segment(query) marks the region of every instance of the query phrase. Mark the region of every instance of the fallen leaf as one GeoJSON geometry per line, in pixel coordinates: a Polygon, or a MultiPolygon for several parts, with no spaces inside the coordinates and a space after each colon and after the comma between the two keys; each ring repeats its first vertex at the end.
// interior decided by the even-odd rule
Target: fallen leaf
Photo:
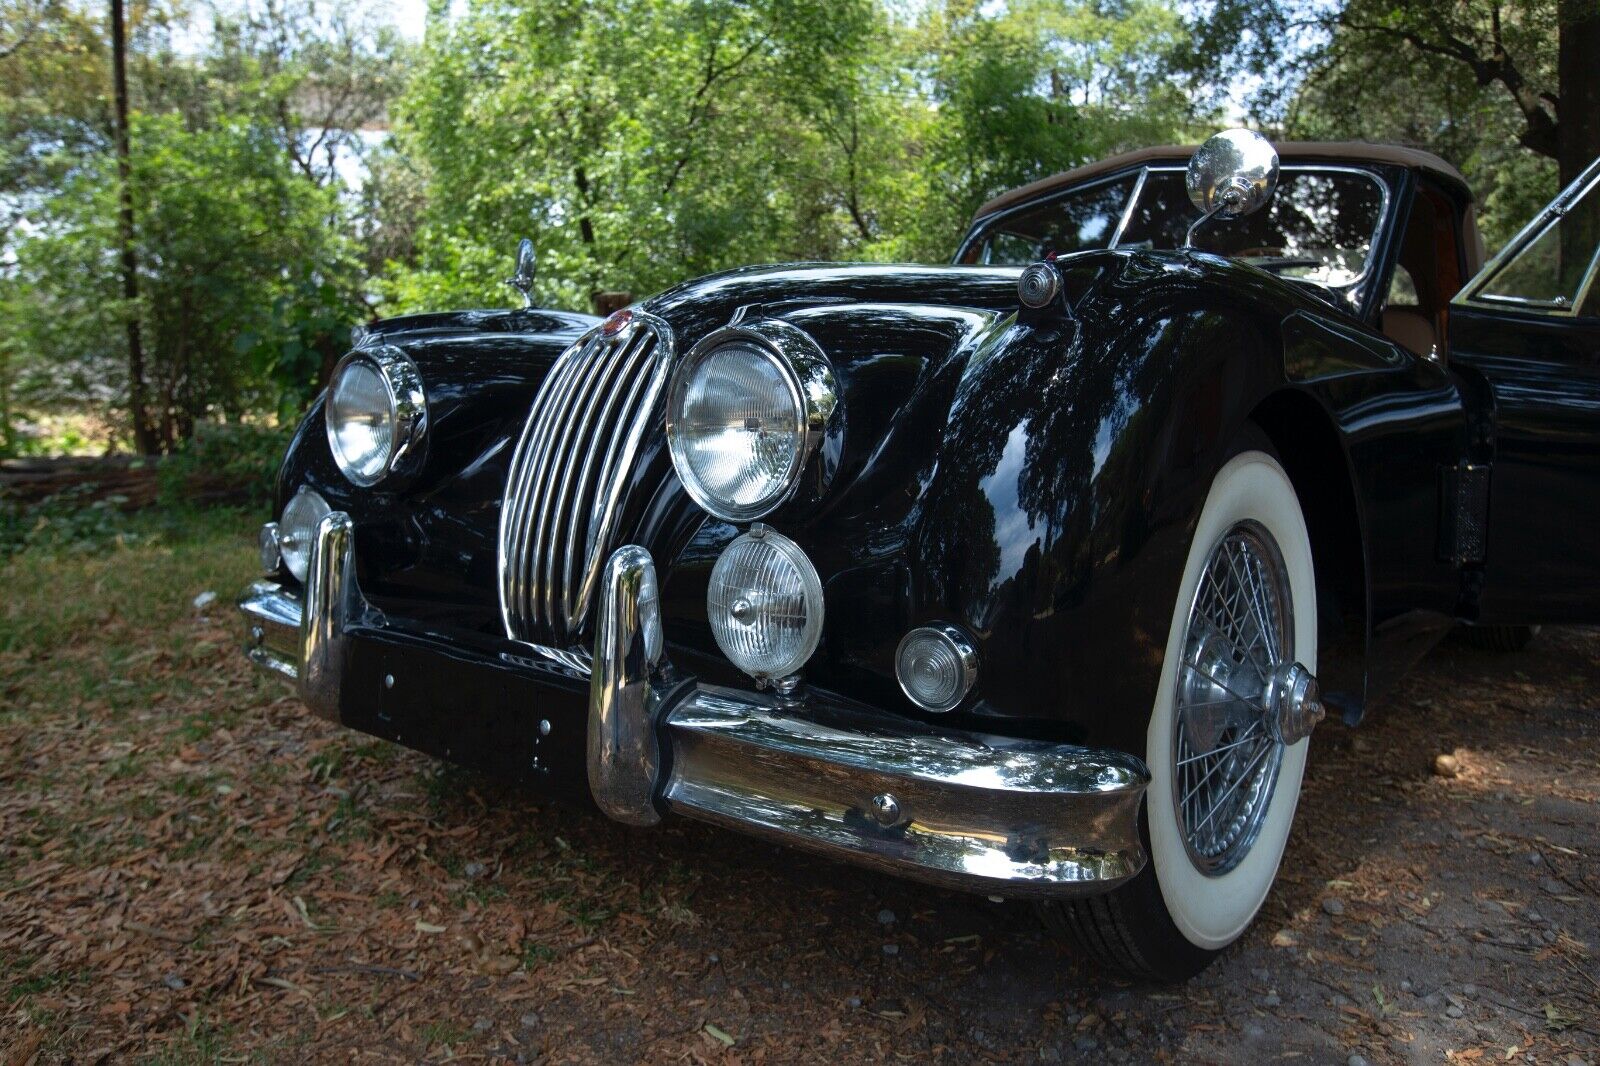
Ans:
{"type": "Polygon", "coordinates": [[[1575,1016],[1569,1015],[1559,1009],[1552,1003],[1547,1002],[1542,1008],[1546,1021],[1547,1028],[1553,1031],[1562,1031],[1574,1025],[1578,1020],[1575,1016]]]}
{"type": "Polygon", "coordinates": [[[8,1059],[9,1066],[25,1066],[33,1061],[45,1035],[44,1030],[36,1030],[23,1037],[21,1041],[11,1049],[8,1059]]]}

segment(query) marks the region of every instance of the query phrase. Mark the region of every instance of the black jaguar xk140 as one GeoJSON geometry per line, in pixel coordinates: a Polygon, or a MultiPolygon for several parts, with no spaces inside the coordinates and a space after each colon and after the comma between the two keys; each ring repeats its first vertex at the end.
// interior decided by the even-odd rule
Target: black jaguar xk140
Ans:
{"type": "MultiPolygon", "coordinates": [[[[1242,933],[1264,902],[1286,847],[1313,730],[1330,709],[1354,725],[1373,693],[1456,624],[1487,645],[1518,646],[1539,623],[1600,621],[1600,162],[1484,266],[1468,186],[1449,165],[1423,152],[1370,144],[1280,144],[1233,130],[1201,146],[1129,153],[1008,193],[982,208],[950,266],[788,265],[740,269],[684,283],[603,319],[535,308],[403,316],[365,328],[297,432],[278,479],[278,519],[261,531],[262,578],[242,598],[250,659],[288,678],[316,714],[643,825],[692,817],[946,887],[1035,901],[1104,963],[1163,980],[1191,975],[1242,933]]],[[[512,284],[532,286],[532,248],[524,243],[512,284]]]]}

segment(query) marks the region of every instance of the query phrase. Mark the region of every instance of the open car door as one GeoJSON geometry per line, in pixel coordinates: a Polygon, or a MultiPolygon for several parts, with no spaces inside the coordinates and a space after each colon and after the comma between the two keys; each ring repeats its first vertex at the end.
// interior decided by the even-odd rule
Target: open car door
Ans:
{"type": "Polygon", "coordinates": [[[1481,374],[1492,394],[1493,420],[1482,622],[1496,624],[1600,621],[1600,283],[1600,160],[1595,161],[1472,279],[1453,300],[1449,322],[1450,359],[1456,367],[1481,374]]]}

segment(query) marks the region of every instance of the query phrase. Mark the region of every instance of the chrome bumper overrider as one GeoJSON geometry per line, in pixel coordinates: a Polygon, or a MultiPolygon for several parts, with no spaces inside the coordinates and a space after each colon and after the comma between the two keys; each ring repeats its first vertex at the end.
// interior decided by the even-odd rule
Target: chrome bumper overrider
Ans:
{"type": "Polygon", "coordinates": [[[361,621],[371,621],[373,613],[362,596],[355,578],[354,524],[345,512],[333,512],[320,521],[311,552],[304,601],[282,585],[260,580],[248,588],[238,604],[249,625],[246,654],[256,665],[294,681],[301,698],[318,716],[337,721],[339,716],[339,687],[347,628],[361,621]]]}
{"type": "MultiPolygon", "coordinates": [[[[624,545],[607,560],[600,593],[587,731],[588,785],[596,803],[608,816],[635,825],[652,825],[670,811],[939,885],[1009,897],[1058,897],[1104,891],[1136,874],[1145,862],[1137,815],[1149,774],[1140,759],[1123,753],[1041,742],[1005,739],[927,726],[802,687],[792,698],[704,685],[665,677],[655,569],[646,550],[624,545]]],[[[304,612],[299,597],[272,582],[257,582],[240,601],[251,633],[246,652],[259,666],[296,680],[301,695],[319,715],[336,719],[343,644],[348,626],[382,624],[356,588],[351,520],[337,512],[322,522],[313,551],[304,612]]]]}

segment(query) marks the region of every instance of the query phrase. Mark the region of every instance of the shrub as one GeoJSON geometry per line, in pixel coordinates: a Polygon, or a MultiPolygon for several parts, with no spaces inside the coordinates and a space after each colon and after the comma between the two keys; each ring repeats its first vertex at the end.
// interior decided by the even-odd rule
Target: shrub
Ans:
{"type": "Polygon", "coordinates": [[[12,499],[0,497],[0,560],[24,550],[40,550],[48,552],[76,551],[93,552],[112,545],[125,545],[141,540],[141,535],[133,530],[122,508],[126,498],[113,495],[94,500],[95,485],[86,483],[68,488],[32,505],[26,505],[12,499]]]}
{"type": "Polygon", "coordinates": [[[260,425],[205,423],[197,426],[193,435],[177,451],[158,464],[159,503],[167,509],[181,509],[199,503],[234,503],[256,508],[271,507],[276,475],[288,446],[291,430],[260,425]]]}

